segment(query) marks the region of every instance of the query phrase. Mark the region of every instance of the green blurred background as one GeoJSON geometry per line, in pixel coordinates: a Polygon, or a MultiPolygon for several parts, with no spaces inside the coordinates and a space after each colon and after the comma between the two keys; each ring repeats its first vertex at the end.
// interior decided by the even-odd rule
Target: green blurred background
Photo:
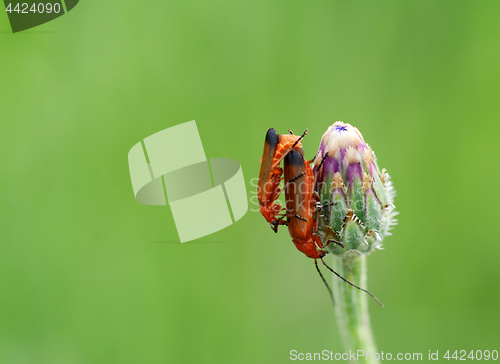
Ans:
{"type": "MultiPolygon", "coordinates": [[[[6,14],[0,15],[1,218],[0,223],[0,363],[290,363],[290,350],[342,352],[329,297],[310,260],[295,249],[285,228],[275,235],[251,203],[249,212],[231,227],[191,243],[174,243],[178,238],[169,208],[141,205],[134,200],[128,169],[127,152],[139,140],[168,127],[196,119],[207,156],[233,158],[241,162],[250,199],[255,191],[250,181],[257,177],[265,133],[271,125],[283,134],[289,127],[297,133],[310,128],[303,147],[312,159],[324,131],[337,119],[356,125],[377,154],[380,167],[387,168],[394,181],[399,224],[384,242],[385,249],[369,256],[369,289],[386,305],[383,309],[370,299],[372,323],[379,351],[394,353],[439,351],[500,349],[499,190],[500,41],[500,2],[437,1],[389,1],[377,2],[319,1],[195,2],[83,1],[67,15],[33,29],[12,35],[6,14]]],[[[202,218],[193,207],[193,225],[202,218]]],[[[169,158],[182,158],[187,148],[169,158]]]]}

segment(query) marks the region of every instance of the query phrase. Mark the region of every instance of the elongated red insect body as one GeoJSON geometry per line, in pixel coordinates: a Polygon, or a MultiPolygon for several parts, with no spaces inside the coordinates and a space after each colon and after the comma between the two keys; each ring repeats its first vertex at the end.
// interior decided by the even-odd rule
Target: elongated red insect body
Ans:
{"type": "Polygon", "coordinates": [[[318,230],[315,218],[316,199],[313,195],[314,179],[311,167],[301,154],[295,151],[291,151],[284,159],[284,170],[287,223],[290,236],[297,249],[310,258],[317,259],[324,257],[327,253],[319,248],[323,248],[323,245],[318,235],[313,233],[318,230]]]}
{"type": "Polygon", "coordinates": [[[280,164],[286,154],[293,150],[302,155],[304,154],[300,140],[304,136],[288,135],[279,135],[274,128],[270,128],[267,132],[265,140],[264,148],[259,175],[257,195],[258,197],[260,212],[271,225],[272,229],[276,232],[279,225],[286,224],[286,221],[279,214],[283,209],[281,205],[275,203],[281,193],[280,184],[283,171],[280,164]]]}
{"type": "MultiPolygon", "coordinates": [[[[374,298],[378,303],[382,305],[370,292],[355,285],[344,278],[327,265],[323,259],[327,253],[324,249],[333,240],[329,240],[324,245],[318,235],[318,212],[325,208],[319,204],[319,197],[314,192],[314,187],[316,183],[311,166],[304,158],[304,153],[300,141],[307,131],[300,137],[293,135],[280,135],[272,128],[267,132],[259,176],[258,191],[258,198],[261,212],[276,233],[279,225],[286,224],[293,242],[298,250],[315,260],[316,269],[329,292],[333,303],[333,293],[321,272],[317,263],[318,258],[333,273],[350,285],[365,292],[374,298]],[[282,190],[279,186],[284,171],[284,186],[286,202],[286,213],[281,215],[282,207],[275,203],[282,190]],[[283,169],[279,166],[283,159],[283,169]],[[286,222],[282,219],[286,216],[286,222]]],[[[316,170],[320,169],[327,155],[326,153],[316,170]]]]}

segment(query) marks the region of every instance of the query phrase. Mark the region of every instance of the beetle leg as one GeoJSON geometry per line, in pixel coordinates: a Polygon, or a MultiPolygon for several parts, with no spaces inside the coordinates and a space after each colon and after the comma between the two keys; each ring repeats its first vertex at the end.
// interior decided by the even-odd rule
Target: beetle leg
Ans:
{"type": "Polygon", "coordinates": [[[284,216],[283,216],[279,219],[274,221],[271,225],[272,230],[276,233],[278,232],[278,229],[279,225],[287,225],[287,223],[284,219],[283,221],[284,216]]]}
{"type": "Polygon", "coordinates": [[[287,183],[288,184],[296,180],[301,177],[305,176],[305,172],[303,172],[298,175],[289,180],[287,183]]]}
{"type": "Polygon", "coordinates": [[[340,246],[345,249],[345,245],[342,243],[332,239],[330,239],[325,246],[329,244],[331,242],[332,242],[340,246]]]}
{"type": "MultiPolygon", "coordinates": [[[[323,205],[319,202],[316,202],[316,209],[319,211],[323,211],[324,213],[325,208],[330,206],[334,206],[338,203],[334,202],[333,202],[323,205]]],[[[320,215],[323,216],[325,215],[320,215]]]]}
{"type": "Polygon", "coordinates": [[[289,183],[293,182],[299,178],[305,176],[305,173],[303,172],[291,179],[287,182],[285,184],[279,191],[277,194],[278,196],[280,195],[282,191],[284,191],[289,183]]]}
{"type": "Polygon", "coordinates": [[[312,159],[307,161],[309,164],[312,164],[316,158],[319,153],[319,151],[317,152],[316,153],[312,159]]]}
{"type": "Polygon", "coordinates": [[[294,215],[293,216],[303,221],[307,222],[308,220],[307,219],[300,216],[296,214],[294,215]]]}
{"type": "Polygon", "coordinates": [[[329,243],[329,241],[328,240],[326,244],[323,244],[319,236],[315,234],[313,234],[312,237],[313,240],[320,249],[322,249],[326,247],[329,243]]]}

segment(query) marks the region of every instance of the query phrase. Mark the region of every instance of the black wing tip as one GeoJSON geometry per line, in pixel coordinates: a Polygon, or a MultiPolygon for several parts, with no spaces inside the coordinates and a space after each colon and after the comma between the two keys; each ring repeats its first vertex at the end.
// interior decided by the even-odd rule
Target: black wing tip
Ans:
{"type": "Polygon", "coordinates": [[[304,158],[299,152],[295,150],[291,150],[285,157],[284,159],[284,163],[294,166],[304,166],[304,158]]]}
{"type": "Polygon", "coordinates": [[[277,146],[277,145],[279,141],[279,136],[275,129],[273,128],[269,128],[266,134],[266,137],[265,142],[273,146],[277,146]]]}

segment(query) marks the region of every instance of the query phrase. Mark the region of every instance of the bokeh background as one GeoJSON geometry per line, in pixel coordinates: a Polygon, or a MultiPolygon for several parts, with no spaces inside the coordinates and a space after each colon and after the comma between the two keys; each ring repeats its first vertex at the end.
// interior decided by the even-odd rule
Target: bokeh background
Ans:
{"type": "MultiPolygon", "coordinates": [[[[383,309],[370,299],[372,324],[379,351],[395,353],[439,351],[440,357],[448,350],[499,350],[500,246],[497,231],[500,219],[499,126],[500,104],[500,2],[437,1],[370,1],[225,1],[193,2],[83,1],[67,15],[30,30],[12,35],[6,14],[0,15],[0,149],[1,157],[0,230],[0,363],[289,363],[291,352],[342,351],[329,297],[310,260],[296,250],[285,229],[274,235],[252,203],[245,217],[229,228],[191,243],[176,243],[177,235],[169,207],[143,206],[134,201],[126,153],[141,139],[167,127],[196,119],[207,156],[234,158],[242,164],[250,200],[267,129],[310,131],[303,143],[307,155],[313,157],[323,133],[336,119],[356,125],[377,154],[379,165],[388,169],[394,181],[399,224],[384,242],[385,249],[369,256],[369,289],[386,305],[383,309]]],[[[168,158],[181,158],[190,151],[187,147],[168,158]]],[[[203,218],[193,205],[193,225],[203,218]]]]}

